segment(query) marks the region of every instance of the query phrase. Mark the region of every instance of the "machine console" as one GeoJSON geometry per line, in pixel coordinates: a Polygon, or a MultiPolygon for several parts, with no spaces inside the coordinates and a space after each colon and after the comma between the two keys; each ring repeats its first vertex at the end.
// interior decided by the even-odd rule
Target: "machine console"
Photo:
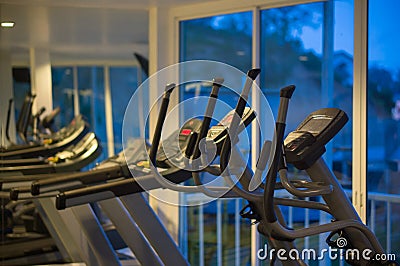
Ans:
{"type": "Polygon", "coordinates": [[[348,122],[348,117],[344,111],[336,108],[323,108],[312,113],[298,126],[296,130],[290,133],[286,138],[284,142],[287,162],[295,165],[300,170],[306,169],[313,165],[317,159],[321,157],[326,150],[325,146],[343,127],[348,122]]]}

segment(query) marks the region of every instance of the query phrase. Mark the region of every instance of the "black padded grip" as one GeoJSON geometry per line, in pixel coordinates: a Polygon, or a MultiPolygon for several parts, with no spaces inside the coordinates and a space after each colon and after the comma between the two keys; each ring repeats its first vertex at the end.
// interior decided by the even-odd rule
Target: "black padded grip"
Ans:
{"type": "Polygon", "coordinates": [[[173,90],[176,86],[176,84],[172,83],[167,85],[166,85],[165,89],[165,93],[169,94],[168,95],[168,98],[169,96],[172,92],[173,90]]]}
{"type": "Polygon", "coordinates": [[[25,187],[12,188],[10,191],[10,195],[9,195],[11,200],[15,200],[13,201],[19,200],[19,194],[21,193],[25,193],[30,192],[30,187],[27,187],[23,186],[25,187]]]}
{"type": "Polygon", "coordinates": [[[56,206],[57,210],[64,210],[66,207],[66,200],[65,193],[61,193],[56,196],[56,206]]]}
{"type": "Polygon", "coordinates": [[[126,165],[118,165],[120,164],[104,168],[95,169],[85,172],[78,172],[56,177],[48,178],[42,180],[34,181],[31,186],[31,194],[36,196],[40,194],[40,189],[44,187],[51,186],[58,184],[79,180],[84,184],[94,184],[107,181],[111,179],[122,177],[129,177],[130,173],[126,165]]]}
{"type": "Polygon", "coordinates": [[[252,69],[247,72],[247,76],[249,77],[253,80],[255,80],[261,71],[259,68],[254,68],[256,69],[252,69]]]}
{"type": "Polygon", "coordinates": [[[10,199],[14,201],[18,200],[19,193],[19,189],[17,188],[12,188],[10,191],[10,199]]]}
{"type": "Polygon", "coordinates": [[[56,208],[59,210],[65,209],[67,206],[67,200],[72,200],[77,198],[82,197],[82,203],[92,202],[95,197],[91,196],[96,194],[107,193],[111,196],[116,197],[127,195],[129,194],[142,192],[145,190],[133,179],[127,179],[118,182],[102,184],[94,187],[89,187],[83,188],[67,191],[61,193],[56,196],[56,208]]]}
{"type": "Polygon", "coordinates": [[[280,97],[288,98],[289,99],[291,98],[293,94],[295,89],[295,85],[289,85],[285,87],[280,90],[280,97]]]}
{"type": "Polygon", "coordinates": [[[222,85],[224,81],[225,80],[221,77],[218,77],[213,79],[213,84],[212,91],[210,97],[214,97],[217,98],[218,96],[219,90],[222,85]]]}

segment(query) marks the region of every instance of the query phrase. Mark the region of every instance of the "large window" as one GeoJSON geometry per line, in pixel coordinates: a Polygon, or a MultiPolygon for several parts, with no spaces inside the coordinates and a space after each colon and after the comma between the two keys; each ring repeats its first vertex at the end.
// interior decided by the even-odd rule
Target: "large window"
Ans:
{"type": "MultiPolygon", "coordinates": [[[[52,67],[53,104],[54,108],[61,107],[61,112],[56,118],[56,126],[59,129],[69,124],[75,115],[82,114],[100,141],[103,151],[101,155],[96,160],[97,163],[108,157],[107,148],[107,139],[105,115],[104,88],[104,71],[103,67],[92,66],[76,67],[52,67]]],[[[88,168],[95,166],[92,163],[88,168]]]]}
{"type": "Polygon", "coordinates": [[[74,94],[73,67],[52,67],[52,82],[53,104],[54,108],[60,107],[60,111],[59,115],[55,117],[55,126],[59,129],[69,124],[75,116],[74,111],[74,94]]]}
{"type": "MultiPolygon", "coordinates": [[[[10,106],[10,101],[8,107],[12,109],[9,110],[10,119],[15,119],[15,124],[16,126],[21,116],[21,109],[23,105],[25,97],[31,89],[30,78],[30,69],[27,67],[12,67],[13,87],[13,95],[12,99],[6,99],[12,101],[10,106]]],[[[4,139],[8,135],[12,141],[16,141],[16,143],[21,143],[25,141],[25,140],[19,138],[15,139],[13,138],[16,137],[12,135],[18,127],[11,128],[12,123],[10,123],[8,129],[4,127],[4,139]],[[5,131],[8,130],[8,132],[5,131]]],[[[32,129],[28,126],[27,130],[28,135],[32,135],[32,129]]]]}
{"type": "MultiPolygon", "coordinates": [[[[273,112],[276,112],[279,101],[279,89],[289,84],[296,84],[296,90],[289,107],[287,131],[294,130],[301,121],[311,112],[324,107],[337,107],[343,109],[352,118],[352,92],[353,44],[353,30],[352,25],[353,7],[352,0],[348,1],[338,1],[331,5],[319,3],[301,5],[265,10],[261,12],[261,66],[262,70],[261,77],[261,86],[272,107],[273,112]],[[325,17],[332,16],[332,21],[325,17]]],[[[335,139],[336,143],[334,161],[342,158],[351,159],[351,120],[335,139]],[[350,152],[345,154],[348,148],[350,152]]],[[[351,171],[342,174],[349,175],[351,171]]]]}
{"type": "MultiPolygon", "coordinates": [[[[60,107],[60,112],[55,118],[55,128],[60,129],[68,125],[76,115],[82,114],[88,122],[91,128],[102,142],[103,152],[97,162],[104,160],[108,155],[107,135],[106,130],[104,70],[104,66],[53,66],[51,70],[52,72],[52,88],[53,108],[60,107]]],[[[110,88],[114,143],[114,153],[122,151],[122,126],[125,109],[129,101],[139,84],[144,78],[141,71],[135,66],[111,66],[109,80],[110,84],[110,88]]],[[[25,96],[31,89],[29,68],[21,67],[14,67],[13,72],[14,106],[16,120],[18,119],[21,106],[25,96]]],[[[142,102],[148,102],[145,97],[142,102]]]]}
{"type": "MultiPolygon", "coordinates": [[[[180,222],[189,224],[180,232],[180,244],[192,265],[245,265],[250,263],[250,223],[239,216],[238,211],[244,207],[245,202],[241,200],[218,200],[204,205],[181,208],[183,220],[180,222]]],[[[238,13],[183,21],[180,24],[181,37],[180,42],[180,61],[197,60],[211,60],[221,62],[235,67],[246,73],[251,67],[252,16],[251,12],[238,13]]],[[[210,92],[210,87],[197,83],[185,84],[185,88],[181,92],[181,101],[198,96],[208,96],[210,92]]],[[[225,103],[234,108],[239,96],[231,89],[222,87],[218,98],[225,103]]],[[[194,106],[185,105],[183,120],[193,117],[194,106]]],[[[190,204],[199,199],[195,196],[186,195],[184,204],[190,204]]],[[[242,86],[242,80],[238,79],[237,86],[242,86]]],[[[222,73],[222,77],[227,78],[228,73],[222,73]]]]}
{"type": "Polygon", "coordinates": [[[225,63],[233,66],[245,72],[251,67],[251,58],[252,52],[251,47],[252,37],[252,16],[251,12],[242,12],[233,14],[210,17],[190,20],[181,22],[180,27],[181,36],[180,57],[180,61],[197,60],[213,60],[225,63]]]}
{"type": "Polygon", "coordinates": [[[85,116],[101,143],[103,150],[102,155],[97,159],[101,161],[108,157],[106,125],[104,90],[104,68],[102,67],[90,66],[92,67],[78,67],[77,70],[78,85],[79,105],[79,112],[85,116]]]}
{"type": "MultiPolygon", "coordinates": [[[[139,85],[139,81],[143,80],[142,73],[136,66],[109,66],[109,80],[105,80],[105,72],[106,70],[104,66],[72,66],[60,67],[56,66],[52,68],[53,102],[54,107],[61,107],[61,112],[56,118],[57,129],[66,126],[77,114],[82,114],[101,142],[103,152],[96,162],[102,161],[108,157],[108,150],[106,122],[107,117],[105,112],[106,106],[105,91],[106,89],[105,82],[109,82],[111,107],[112,113],[112,117],[108,118],[112,121],[112,131],[114,138],[114,148],[113,153],[119,153],[122,149],[122,126],[125,110],[131,97],[139,85]]],[[[142,102],[148,102],[145,94],[142,102]]],[[[137,123],[139,129],[139,124],[137,123]]]]}
{"type": "Polygon", "coordinates": [[[398,221],[400,217],[400,198],[399,194],[400,170],[400,71],[400,61],[398,56],[397,35],[392,33],[397,31],[396,15],[400,7],[400,2],[393,0],[386,1],[383,6],[381,1],[369,0],[368,30],[368,120],[368,128],[367,137],[368,146],[367,163],[368,215],[368,224],[376,233],[387,252],[396,252],[399,257],[400,245],[400,236],[399,231],[400,227],[398,221]]]}
{"type": "Polygon", "coordinates": [[[22,105],[24,101],[24,99],[27,93],[30,92],[31,88],[30,77],[30,69],[26,67],[16,67],[12,69],[13,81],[13,102],[15,113],[15,118],[16,122],[18,120],[22,105]]]}
{"type": "MultiPolygon", "coordinates": [[[[138,69],[135,67],[110,67],[110,84],[112,104],[113,133],[114,139],[114,145],[115,153],[119,152],[123,149],[122,144],[122,132],[123,120],[126,108],[132,95],[133,95],[138,86],[138,69]]],[[[141,122],[137,121],[139,122],[134,124],[140,127],[141,122]]],[[[148,102],[145,97],[142,102],[148,102]]],[[[142,109],[138,107],[138,110],[144,109],[142,105],[142,109]]]]}

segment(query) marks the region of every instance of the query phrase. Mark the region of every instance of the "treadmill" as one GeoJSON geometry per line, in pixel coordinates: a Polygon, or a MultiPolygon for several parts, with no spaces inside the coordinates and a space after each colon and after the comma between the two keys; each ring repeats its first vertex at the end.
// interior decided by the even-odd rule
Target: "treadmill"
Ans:
{"type": "MultiPolygon", "coordinates": [[[[0,147],[0,159],[4,160],[26,158],[50,156],[66,148],[66,147],[76,143],[86,135],[89,131],[89,126],[81,115],[76,116],[69,125],[54,133],[54,126],[53,128],[54,117],[59,113],[60,109],[56,108],[37,125],[42,127],[49,128],[52,133],[40,136],[40,141],[33,142],[28,139],[27,132],[29,125],[35,122],[40,114],[32,116],[32,105],[35,97],[36,96],[28,92],[25,97],[17,123],[16,127],[18,135],[24,143],[22,144],[16,144],[12,142],[9,133],[12,104],[13,100],[10,98],[6,126],[6,136],[11,145],[7,147],[0,147]]],[[[33,128],[33,134],[37,129],[33,128]]]]}
{"type": "MultiPolygon", "coordinates": [[[[148,245],[148,243],[138,229],[136,224],[132,222],[132,217],[127,212],[121,203],[115,200],[104,202],[101,203],[101,208],[106,211],[108,216],[114,218],[113,223],[119,225],[118,230],[126,231],[122,235],[128,237],[123,240],[133,249],[141,248],[141,253],[135,253],[142,263],[150,265],[163,265],[160,259],[148,245]]],[[[178,265],[186,265],[187,263],[186,259],[180,253],[171,237],[170,238],[160,222],[155,216],[151,221],[147,221],[147,224],[151,225],[153,234],[159,236],[165,236],[157,243],[169,242],[161,252],[165,255],[161,257],[169,256],[168,261],[178,265]]],[[[174,134],[173,139],[178,138],[180,143],[184,143],[180,146],[185,146],[190,134],[189,128],[196,130],[201,122],[197,118],[192,121],[188,121],[183,129],[182,134],[174,134]]],[[[142,149],[142,157],[138,151],[146,144],[143,140],[137,140],[132,143],[130,151],[125,151],[126,155],[130,154],[142,161],[147,157],[146,149],[142,149]]],[[[125,162],[125,156],[122,152],[119,155],[111,158],[97,167],[96,168],[97,170],[88,171],[95,174],[103,168],[108,169],[113,165],[119,165],[115,168],[118,168],[121,162],[125,162]]],[[[144,208],[140,211],[141,215],[145,214],[147,218],[155,214],[151,212],[146,202],[143,203],[144,208]]],[[[74,210],[81,207],[70,208],[74,210]]],[[[123,203],[128,205],[128,200],[123,203]]],[[[38,201],[43,199],[37,198],[38,201]]],[[[139,199],[145,201],[144,198],[139,199]]],[[[96,244],[96,250],[98,247],[96,244]]]]}
{"type": "MultiPolygon", "coordinates": [[[[0,181],[2,204],[1,216],[5,218],[6,224],[3,224],[1,232],[2,242],[0,254],[0,260],[8,265],[21,265],[49,263],[59,263],[71,259],[81,262],[82,256],[91,257],[84,252],[80,252],[77,244],[84,246],[87,241],[88,237],[77,236],[82,242],[73,239],[72,232],[84,234],[83,230],[78,226],[81,221],[86,221],[86,223],[97,224],[93,214],[87,212],[88,207],[83,208],[80,212],[72,212],[66,217],[56,212],[54,207],[48,207],[54,205],[53,201],[49,199],[10,201],[8,189],[15,184],[21,184],[21,180],[26,180],[29,174],[43,172],[49,173],[56,172],[77,171],[91,162],[101,153],[101,147],[94,133],[89,133],[76,144],[50,157],[29,159],[13,159],[15,166],[0,167],[0,181]],[[14,224],[14,219],[18,216],[22,217],[18,220],[23,220],[24,224],[14,224]],[[31,161],[31,165],[22,165],[26,160],[31,161]],[[17,210],[12,206],[18,206],[17,210]]],[[[104,254],[110,255],[110,251],[105,250],[104,254]]],[[[103,240],[97,240],[100,244],[103,240]]],[[[94,264],[98,261],[93,259],[94,264]]]]}
{"type": "MultiPolygon", "coordinates": [[[[133,248],[135,254],[140,262],[146,265],[152,261],[151,265],[161,265],[168,264],[187,265],[186,259],[181,255],[174,242],[165,230],[147,202],[139,192],[135,194],[123,196],[118,199],[114,198],[110,198],[99,202],[101,207],[117,226],[117,230],[126,230],[122,235],[128,238],[124,241],[129,241],[131,249],[133,248]],[[124,214],[129,213],[128,217],[133,218],[137,228],[127,221],[121,224],[126,217],[124,214]],[[131,226],[130,231],[126,231],[127,226],[131,226]],[[151,255],[155,251],[157,252],[157,256],[151,255]],[[148,240],[143,242],[143,237],[148,240]],[[124,210],[123,213],[117,211],[124,210]],[[141,252],[136,252],[139,248],[141,252]]],[[[179,183],[186,180],[191,177],[191,173],[176,166],[177,163],[184,163],[185,154],[192,152],[186,150],[194,147],[194,141],[199,132],[202,127],[202,121],[195,119],[191,119],[184,124],[180,129],[174,133],[163,142],[164,147],[158,148],[157,155],[158,162],[162,167],[164,176],[168,178],[175,183],[179,183]],[[163,149],[173,147],[176,149],[166,151],[163,149]]],[[[135,140],[132,144],[125,152],[125,156],[130,157],[128,161],[132,163],[128,166],[125,159],[120,156],[107,161],[117,162],[118,158],[122,158],[125,168],[134,178],[123,177],[121,166],[118,174],[118,167],[115,168],[114,182],[106,178],[110,177],[111,171],[102,171],[95,169],[87,172],[86,178],[80,179],[89,183],[91,178],[92,183],[105,182],[103,185],[119,183],[117,176],[133,183],[138,192],[144,191],[142,187],[134,181],[142,177],[144,182],[148,181],[150,186],[155,185],[156,188],[160,187],[151,174],[149,166],[147,150],[149,146],[142,140],[135,140]]],[[[80,178],[74,177],[54,180],[52,184],[47,178],[33,183],[31,187],[36,187],[40,193],[39,199],[46,189],[62,189],[62,185],[69,187],[71,186],[71,181],[76,181],[80,178]]],[[[219,124],[213,128],[213,132],[210,132],[217,142],[222,143],[227,134],[226,128],[226,124],[219,124]]],[[[250,123],[255,117],[255,113],[249,108],[247,108],[246,125],[250,123]]],[[[226,122],[230,121],[233,114],[231,111],[222,121],[226,122]]],[[[125,192],[131,193],[134,191],[127,191],[133,186],[129,186],[125,192]]],[[[103,169],[110,170],[110,166],[103,169]]],[[[155,149],[150,149],[151,154],[155,149]]],[[[159,121],[165,119],[159,117],[159,121]]],[[[165,107],[163,103],[161,110],[165,107]]]]}
{"type": "MultiPolygon", "coordinates": [[[[10,194],[11,200],[26,199],[30,199],[34,196],[55,196],[54,192],[57,192],[75,188],[84,188],[91,185],[110,184],[118,181],[125,180],[131,181],[135,177],[149,176],[151,172],[148,165],[148,152],[151,146],[143,139],[131,139],[123,151],[105,160],[89,171],[83,172],[46,174],[28,175],[18,178],[3,177],[3,190],[11,190],[10,194]],[[132,162],[128,166],[127,161],[132,162]]],[[[167,158],[162,146],[158,151],[158,164],[165,166],[164,173],[165,177],[178,183],[182,182],[191,177],[190,173],[174,166],[169,160],[173,160],[177,161],[176,157],[180,157],[185,150],[189,143],[191,134],[197,134],[201,124],[201,120],[194,118],[189,120],[178,130],[173,133],[166,139],[164,144],[168,146],[178,139],[179,145],[172,151],[170,147],[168,153],[174,152],[174,156],[167,158]]]]}
{"type": "Polygon", "coordinates": [[[43,158],[43,157],[28,159],[0,160],[0,173],[0,181],[1,179],[1,175],[5,173],[16,172],[26,175],[45,173],[67,172],[79,170],[91,162],[100,155],[102,149],[99,141],[93,132],[90,132],[76,144],[69,147],[63,151],[59,152],[53,156],[43,158]]]}
{"type": "Polygon", "coordinates": [[[89,131],[89,126],[85,120],[82,115],[78,115],[73,119],[69,125],[50,135],[46,137],[37,143],[29,143],[18,145],[13,145],[6,148],[4,147],[0,148],[0,159],[4,160],[37,157],[41,156],[43,157],[51,155],[63,150],[67,147],[71,145],[75,144],[83,138],[89,131]]]}
{"type": "MultiPolygon", "coordinates": [[[[111,180],[106,178],[112,176],[109,172],[105,172],[97,171],[97,173],[89,171],[80,176],[76,175],[69,178],[67,176],[56,179],[49,178],[36,181],[32,183],[31,190],[32,195],[40,195],[40,193],[48,193],[56,189],[63,192],[57,195],[56,202],[57,209],[64,209],[73,206],[132,194],[154,189],[161,188],[161,186],[154,177],[150,168],[148,154],[141,154],[145,160],[136,160],[136,162],[125,166],[124,172],[129,174],[121,174],[116,176],[111,180]],[[77,182],[83,187],[71,190],[77,182]],[[106,182],[102,184],[97,184],[100,182],[106,182]]],[[[187,170],[183,170],[186,157],[182,154],[193,152],[189,150],[194,149],[196,136],[199,132],[202,122],[197,119],[191,119],[179,130],[179,145],[174,156],[170,155],[166,156],[163,146],[174,147],[167,144],[177,138],[173,135],[167,139],[163,143],[157,151],[157,164],[161,174],[168,180],[176,184],[189,180],[192,176],[191,172],[187,170]],[[190,123],[195,124],[195,127],[188,127],[190,123]]],[[[234,109],[226,115],[219,124],[212,127],[209,131],[208,135],[217,145],[217,152],[221,150],[221,147],[227,135],[227,128],[234,113],[234,109]]],[[[253,109],[246,107],[243,122],[245,126],[249,125],[256,115],[253,109]]],[[[127,162],[135,162],[135,159],[127,157],[127,162]]],[[[212,171],[212,168],[205,170],[212,171]]],[[[170,151],[167,153],[174,153],[170,151]]]]}

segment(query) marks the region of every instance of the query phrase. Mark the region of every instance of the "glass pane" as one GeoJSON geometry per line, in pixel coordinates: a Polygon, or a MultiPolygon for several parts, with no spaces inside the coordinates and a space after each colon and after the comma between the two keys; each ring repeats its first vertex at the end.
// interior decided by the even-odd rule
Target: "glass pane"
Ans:
{"type": "Polygon", "coordinates": [[[381,1],[369,0],[368,43],[368,141],[368,151],[367,158],[368,162],[367,177],[368,201],[368,224],[374,230],[387,252],[394,252],[400,255],[400,226],[398,222],[400,215],[399,193],[400,169],[400,77],[400,61],[397,55],[398,51],[398,35],[393,33],[398,31],[397,12],[400,8],[400,2],[395,0],[387,0],[383,6],[381,1]]]}
{"type": "Polygon", "coordinates": [[[53,104],[53,108],[60,107],[60,113],[56,116],[55,121],[55,125],[57,129],[59,129],[69,124],[75,116],[74,111],[74,100],[73,77],[73,72],[72,67],[52,67],[52,82],[53,104]]]}
{"type": "MultiPolygon", "coordinates": [[[[16,67],[12,69],[13,81],[13,103],[15,123],[17,123],[20,113],[26,94],[31,91],[30,72],[30,68],[20,67],[16,67]]],[[[10,130],[9,132],[14,132],[10,130]]]]}
{"type": "MultiPolygon", "coordinates": [[[[110,67],[110,84],[112,104],[113,131],[114,137],[114,145],[115,153],[119,152],[123,149],[122,144],[122,127],[125,111],[130,99],[136,90],[138,86],[138,69],[135,67],[110,67]]],[[[139,127],[140,127],[140,123],[133,123],[139,127]]],[[[148,102],[147,100],[142,102],[148,102]]]]}
{"type": "Polygon", "coordinates": [[[252,16],[251,12],[242,12],[239,13],[202,18],[184,21],[180,23],[181,40],[180,53],[181,61],[196,60],[213,60],[225,63],[233,66],[245,72],[251,67],[251,62],[252,20],[252,16]]]}
{"type": "MultiPolygon", "coordinates": [[[[181,61],[198,60],[209,60],[221,62],[237,68],[245,73],[252,67],[251,61],[252,55],[251,51],[252,43],[252,16],[251,12],[242,12],[233,14],[202,18],[180,22],[181,41],[180,52],[180,57],[181,61]]],[[[208,96],[210,92],[210,88],[198,83],[186,84],[184,90],[181,89],[181,101],[187,100],[196,96],[208,96]]],[[[238,95],[223,86],[220,90],[218,98],[225,103],[233,107],[237,104],[238,95]]],[[[184,120],[192,117],[193,110],[188,110],[184,109],[184,120]]],[[[242,80],[238,80],[238,84],[241,84],[242,80]]]]}
{"type": "MultiPolygon", "coordinates": [[[[182,234],[180,246],[187,250],[190,263],[198,266],[200,258],[204,256],[204,265],[217,265],[218,260],[224,265],[232,265],[236,262],[241,265],[250,264],[250,227],[244,219],[235,220],[235,200],[217,200],[201,207],[188,207],[180,210],[186,213],[187,221],[190,227],[182,234]],[[217,228],[221,229],[220,240],[216,234],[217,228]],[[220,208],[220,224],[218,228],[218,208],[220,208]],[[239,251],[239,261],[236,261],[235,251],[239,251]],[[204,250],[200,248],[203,244],[204,250]],[[202,221],[198,218],[203,217],[202,221]],[[236,238],[239,242],[235,243],[236,238]]],[[[242,12],[232,14],[209,17],[184,21],[180,22],[180,57],[180,61],[197,60],[211,60],[225,63],[237,68],[245,73],[251,68],[252,48],[252,12],[242,12]]],[[[198,83],[185,84],[181,91],[181,102],[199,96],[209,96],[211,86],[198,83]]],[[[217,98],[233,108],[238,100],[238,95],[230,89],[222,87],[217,98]]],[[[186,105],[183,111],[183,122],[192,117],[197,113],[194,106],[186,105]]],[[[240,79],[236,82],[239,87],[244,81],[240,79]]],[[[227,78],[228,73],[224,76],[222,72],[222,77],[227,78]]],[[[246,152],[250,152],[247,144],[246,152]]],[[[189,196],[185,203],[191,200],[189,196]]],[[[217,112],[214,116],[219,117],[217,112]]],[[[240,210],[242,204],[240,200],[240,210]]],[[[186,222],[181,220],[181,224],[186,222]]]]}
{"type": "Polygon", "coordinates": [[[15,116],[16,120],[18,119],[20,110],[24,101],[24,99],[27,93],[31,90],[30,77],[30,69],[28,68],[14,68],[12,69],[13,81],[13,95],[14,93],[13,101],[15,113],[15,116]]]}
{"type": "MultiPolygon", "coordinates": [[[[296,89],[289,106],[287,121],[286,134],[292,131],[312,112],[325,107],[336,107],[345,111],[351,120],[327,146],[327,151],[324,156],[329,166],[333,167],[334,172],[341,183],[346,189],[351,189],[352,107],[353,71],[353,0],[341,1],[330,3],[313,3],[270,9],[261,11],[261,78],[261,87],[271,106],[276,117],[279,101],[279,89],[290,84],[296,85],[296,89]]],[[[309,224],[329,221],[329,217],[314,211],[295,208],[282,208],[282,212],[291,227],[302,227],[309,224]]],[[[326,246],[325,238],[316,236],[297,240],[296,244],[299,249],[306,248],[314,248],[318,250],[326,246]]],[[[308,179],[306,172],[293,169],[289,169],[289,174],[297,179],[308,179]]],[[[321,200],[312,197],[313,202],[321,200]]],[[[266,242],[263,239],[261,246],[266,242]]]]}
{"type": "Polygon", "coordinates": [[[89,124],[101,142],[103,150],[101,155],[97,158],[96,162],[102,161],[108,157],[107,144],[106,124],[105,119],[104,85],[104,71],[103,67],[94,67],[78,67],[78,82],[79,104],[80,113],[86,117],[89,124]]]}

